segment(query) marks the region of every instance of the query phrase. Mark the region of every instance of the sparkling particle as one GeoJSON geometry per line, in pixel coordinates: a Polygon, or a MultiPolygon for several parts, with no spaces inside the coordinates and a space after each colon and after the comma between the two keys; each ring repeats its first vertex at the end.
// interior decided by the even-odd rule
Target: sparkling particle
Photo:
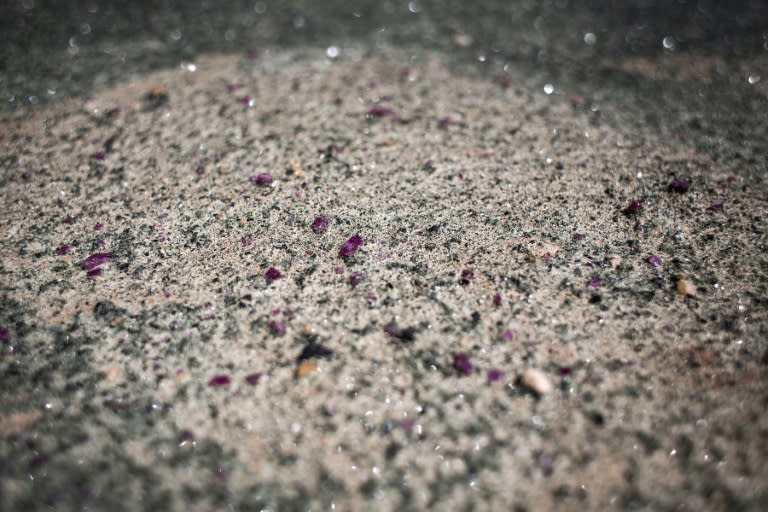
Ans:
{"type": "Polygon", "coordinates": [[[507,341],[514,341],[517,337],[517,335],[515,331],[511,330],[506,330],[503,335],[504,340],[507,341]]]}
{"type": "Polygon", "coordinates": [[[314,219],[312,226],[312,230],[316,233],[322,233],[328,229],[330,223],[329,219],[323,216],[319,216],[314,219]]]}
{"type": "Polygon", "coordinates": [[[238,101],[241,104],[245,107],[249,108],[254,106],[255,102],[253,98],[250,96],[246,95],[239,98],[238,101]]]}
{"type": "Polygon", "coordinates": [[[680,193],[684,193],[688,191],[691,185],[690,179],[686,177],[677,177],[669,185],[670,189],[676,192],[680,193]]]}
{"type": "Polygon", "coordinates": [[[474,370],[474,366],[471,362],[468,355],[464,352],[460,352],[454,355],[453,365],[456,370],[462,374],[467,375],[471,374],[474,370]]]}
{"type": "Polygon", "coordinates": [[[594,45],[597,41],[597,38],[595,34],[591,32],[589,32],[584,35],[584,43],[590,46],[594,45]]]}
{"type": "Polygon", "coordinates": [[[550,95],[554,92],[554,87],[552,84],[548,83],[544,85],[543,89],[545,93],[545,94],[550,95]]]}
{"type": "Polygon", "coordinates": [[[663,262],[662,261],[658,256],[652,254],[648,256],[647,261],[652,267],[657,268],[661,266],[663,262]]]}
{"type": "Polygon", "coordinates": [[[752,85],[756,84],[761,81],[761,76],[756,74],[750,74],[748,77],[748,83],[752,85]]]}
{"type": "Polygon", "coordinates": [[[246,235],[241,238],[241,242],[242,246],[247,246],[251,245],[254,241],[254,239],[252,235],[248,234],[249,235],[246,235]]]}
{"type": "Polygon", "coordinates": [[[251,176],[249,179],[250,183],[255,185],[262,186],[266,186],[272,184],[273,178],[271,174],[267,172],[259,174],[255,176],[251,176]]]}
{"type": "Polygon", "coordinates": [[[277,268],[273,267],[269,267],[265,273],[265,280],[267,285],[268,285],[277,280],[283,277],[283,275],[277,268]]]}
{"type": "Polygon", "coordinates": [[[334,46],[329,46],[326,50],[326,54],[328,58],[333,59],[337,58],[340,54],[340,50],[338,47],[334,46]]]}
{"type": "Polygon", "coordinates": [[[340,257],[345,259],[350,257],[356,253],[360,246],[364,244],[363,238],[358,235],[354,235],[347,240],[340,248],[339,253],[340,257]]]}
{"type": "Polygon", "coordinates": [[[662,41],[662,45],[665,49],[670,50],[674,50],[676,45],[676,42],[674,37],[670,36],[665,36],[662,41]]]}
{"type": "Polygon", "coordinates": [[[588,281],[587,285],[593,288],[598,288],[602,287],[602,285],[601,281],[597,278],[592,278],[588,281]]]}
{"type": "Polygon", "coordinates": [[[214,376],[208,381],[207,385],[210,387],[228,387],[232,381],[228,375],[220,374],[214,376]]]}
{"type": "Polygon", "coordinates": [[[503,379],[505,374],[502,370],[494,368],[494,369],[489,370],[487,377],[487,381],[489,384],[495,382],[499,381],[503,379]]]}

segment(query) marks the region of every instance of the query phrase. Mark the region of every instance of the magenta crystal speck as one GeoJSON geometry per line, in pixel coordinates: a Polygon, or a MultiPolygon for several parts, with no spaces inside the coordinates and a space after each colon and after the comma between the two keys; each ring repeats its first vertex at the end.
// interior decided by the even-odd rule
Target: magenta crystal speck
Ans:
{"type": "Polygon", "coordinates": [[[94,253],[86,258],[82,263],[82,267],[86,270],[92,270],[109,261],[113,258],[111,253],[94,253]]]}
{"type": "Polygon", "coordinates": [[[267,324],[268,329],[273,335],[278,336],[283,336],[286,332],[286,325],[282,322],[274,320],[270,320],[267,324]]]}
{"type": "Polygon", "coordinates": [[[602,284],[600,280],[596,278],[592,278],[588,281],[587,285],[593,288],[598,288],[602,287],[602,284]]]}
{"type": "Polygon", "coordinates": [[[676,192],[680,193],[684,193],[688,191],[691,185],[690,179],[686,177],[676,177],[670,184],[670,189],[676,192]]]}
{"type": "Polygon", "coordinates": [[[244,380],[250,385],[256,385],[260,380],[262,376],[262,372],[256,372],[246,376],[244,380]]]}
{"type": "Polygon", "coordinates": [[[339,255],[343,258],[347,258],[355,254],[361,245],[365,244],[363,238],[358,235],[354,235],[347,240],[341,247],[339,251],[339,255]]]}
{"type": "Polygon", "coordinates": [[[60,255],[65,255],[70,253],[71,251],[71,247],[67,245],[63,245],[57,248],[57,254],[60,255]]]}
{"type": "Polygon", "coordinates": [[[107,155],[105,151],[100,150],[95,152],[90,155],[90,158],[96,160],[105,160],[107,155]]]}
{"type": "Polygon", "coordinates": [[[269,185],[273,182],[273,178],[271,174],[267,172],[250,177],[249,179],[250,183],[261,186],[269,185]]]}
{"type": "Polygon", "coordinates": [[[354,272],[353,274],[349,276],[348,281],[351,286],[354,287],[358,286],[362,281],[364,275],[360,272],[354,272]]]}
{"type": "Polygon", "coordinates": [[[6,342],[10,341],[10,337],[11,338],[9,329],[5,328],[0,328],[0,341],[5,342],[6,342]]]}
{"type": "Polygon", "coordinates": [[[652,254],[648,256],[647,261],[652,267],[656,268],[662,265],[662,259],[657,256],[652,254]]]}
{"type": "Polygon", "coordinates": [[[228,375],[219,374],[221,375],[216,375],[211,378],[208,382],[208,386],[213,387],[228,387],[232,381],[228,375]]]}
{"type": "Polygon", "coordinates": [[[496,293],[493,297],[493,304],[498,307],[499,306],[501,306],[502,302],[502,296],[500,293],[496,293]]]}
{"type": "Polygon", "coordinates": [[[269,267],[265,273],[265,279],[267,284],[270,284],[276,280],[282,278],[283,274],[275,267],[269,267]]]}
{"type": "Polygon", "coordinates": [[[488,383],[491,383],[496,382],[502,379],[503,379],[504,375],[505,375],[503,371],[499,369],[494,368],[494,369],[489,370],[487,377],[488,383]]]}
{"type": "Polygon", "coordinates": [[[460,352],[454,355],[453,365],[456,370],[465,375],[471,374],[474,370],[474,366],[471,362],[468,355],[464,352],[460,352]]]}
{"type": "Polygon", "coordinates": [[[630,216],[639,214],[644,208],[642,202],[638,200],[632,200],[629,204],[624,211],[625,214],[630,216]]]}
{"type": "Polygon", "coordinates": [[[316,233],[320,233],[326,231],[328,228],[330,223],[329,219],[323,216],[317,216],[314,220],[312,224],[312,230],[316,233]]]}

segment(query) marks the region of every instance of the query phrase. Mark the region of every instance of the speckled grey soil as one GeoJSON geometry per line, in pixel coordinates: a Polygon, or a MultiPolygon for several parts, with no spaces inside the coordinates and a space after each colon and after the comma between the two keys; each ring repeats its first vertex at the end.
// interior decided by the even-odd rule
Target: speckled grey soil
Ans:
{"type": "MultiPolygon", "coordinates": [[[[749,145],[712,139],[711,146],[739,152],[737,159],[703,149],[678,130],[632,122],[634,112],[602,109],[569,90],[528,88],[525,74],[513,67],[491,79],[453,72],[442,53],[356,50],[350,46],[338,59],[328,60],[323,49],[266,52],[258,58],[211,56],[194,60],[196,66],[167,70],[34,112],[6,114],[0,132],[1,179],[0,510],[108,510],[556,510],[764,510],[768,504],[768,340],[766,222],[765,122],[755,124],[749,145]],[[519,380],[530,367],[543,371],[555,391],[539,397],[519,380]],[[339,255],[354,234],[365,240],[353,255],[339,255]],[[312,229],[318,215],[330,221],[325,231],[312,229]]],[[[639,60],[617,63],[635,73],[675,77],[680,65],[639,60]]]]}

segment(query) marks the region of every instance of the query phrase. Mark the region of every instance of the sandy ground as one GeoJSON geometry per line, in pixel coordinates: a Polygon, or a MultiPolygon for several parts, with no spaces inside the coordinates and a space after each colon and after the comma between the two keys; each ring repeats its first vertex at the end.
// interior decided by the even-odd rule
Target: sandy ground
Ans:
{"type": "MultiPolygon", "coordinates": [[[[440,53],[365,52],[346,47],[338,59],[328,59],[322,49],[266,52],[258,58],[213,56],[95,93],[90,99],[57,103],[32,115],[6,114],[0,133],[2,211],[0,345],[0,509],[257,510],[625,510],[764,510],[768,505],[768,351],[766,177],[756,146],[743,146],[735,159],[690,143],[685,133],[603,121],[629,119],[632,112],[604,112],[588,99],[556,87],[531,89],[515,68],[491,79],[456,74],[440,53]]],[[[675,75],[676,65],[622,61],[628,72],[675,75]]]]}

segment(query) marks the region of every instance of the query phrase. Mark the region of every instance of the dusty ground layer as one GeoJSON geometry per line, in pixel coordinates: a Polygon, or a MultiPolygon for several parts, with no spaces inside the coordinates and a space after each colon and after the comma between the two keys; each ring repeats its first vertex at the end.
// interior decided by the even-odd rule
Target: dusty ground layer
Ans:
{"type": "Polygon", "coordinates": [[[2,284],[0,388],[0,508],[207,509],[229,505],[238,510],[282,509],[401,510],[427,507],[493,509],[762,509],[768,500],[766,355],[768,275],[766,254],[765,175],[747,161],[729,161],[687,147],[685,138],[606,126],[588,101],[559,90],[550,95],[521,88],[513,70],[501,83],[454,76],[442,66],[440,56],[357,58],[352,50],[333,63],[312,52],[267,55],[258,60],[218,57],[102,92],[82,103],[61,104],[32,118],[7,119],[2,128],[2,284]],[[518,380],[527,368],[541,369],[555,390],[540,399],[518,380]],[[355,234],[365,242],[345,259],[340,249],[355,234]],[[327,230],[312,229],[318,215],[328,219],[327,230]]]}

